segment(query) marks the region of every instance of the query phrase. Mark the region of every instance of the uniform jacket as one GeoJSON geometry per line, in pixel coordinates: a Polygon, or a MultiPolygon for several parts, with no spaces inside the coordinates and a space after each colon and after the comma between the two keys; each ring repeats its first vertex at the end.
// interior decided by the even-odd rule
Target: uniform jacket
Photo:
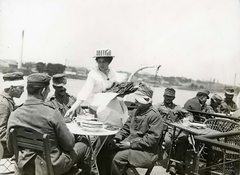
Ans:
{"type": "Polygon", "coordinates": [[[228,101],[227,103],[226,99],[226,97],[222,102],[220,106],[221,113],[222,112],[226,114],[230,114],[230,112],[233,112],[237,110],[237,106],[235,102],[233,101],[228,101]]]}
{"type": "Polygon", "coordinates": [[[203,107],[201,103],[197,97],[193,97],[195,98],[190,99],[184,104],[184,108],[187,109],[199,111],[202,111],[203,109],[203,107]]]}
{"type": "MultiPolygon", "coordinates": [[[[13,151],[12,145],[9,139],[9,132],[11,127],[20,126],[31,128],[38,131],[38,132],[45,133],[49,135],[51,140],[55,142],[56,146],[52,146],[51,151],[51,159],[53,167],[55,174],[62,174],[70,169],[68,168],[72,166],[73,158],[70,154],[73,150],[74,145],[75,141],[73,134],[69,130],[63,120],[63,118],[58,110],[56,110],[52,107],[46,104],[42,100],[30,97],[25,101],[24,105],[15,110],[10,116],[8,123],[7,134],[7,144],[9,151],[13,151]]],[[[26,156],[20,156],[18,162],[22,162],[27,163],[24,161],[30,159],[32,155],[32,151],[26,150],[21,150],[20,153],[26,156]]]]}
{"type": "MultiPolygon", "coordinates": [[[[64,117],[65,113],[69,110],[74,103],[75,103],[76,99],[74,96],[67,94],[66,95],[69,99],[69,100],[68,104],[61,104],[61,103],[57,101],[56,96],[54,95],[49,98],[46,103],[51,104],[54,108],[58,109],[63,117],[64,117]]],[[[76,118],[77,114],[80,114],[81,110],[79,106],[75,111],[74,115],[76,118]]]]}
{"type": "Polygon", "coordinates": [[[167,106],[166,106],[163,101],[162,103],[157,104],[154,106],[158,111],[161,115],[163,119],[163,120],[169,123],[169,122],[173,123],[171,122],[176,122],[184,118],[185,117],[191,116],[189,112],[184,109],[180,106],[173,103],[171,105],[167,106]]]}
{"type": "Polygon", "coordinates": [[[6,141],[6,137],[7,123],[10,115],[15,105],[15,104],[12,97],[11,97],[6,93],[4,91],[0,93],[0,138],[2,141],[6,141]]]}
{"type": "Polygon", "coordinates": [[[130,115],[130,116],[126,122],[121,130],[116,134],[115,138],[119,139],[120,141],[125,140],[130,142],[131,144],[131,149],[136,150],[146,151],[147,152],[153,154],[158,146],[158,142],[160,137],[161,137],[163,129],[163,121],[159,113],[151,106],[146,109],[142,111],[137,109],[134,109],[130,115]]]}

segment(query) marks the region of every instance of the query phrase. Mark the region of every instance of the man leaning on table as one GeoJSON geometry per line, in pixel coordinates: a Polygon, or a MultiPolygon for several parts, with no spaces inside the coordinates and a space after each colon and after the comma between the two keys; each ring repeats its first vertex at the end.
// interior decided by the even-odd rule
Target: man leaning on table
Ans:
{"type": "Polygon", "coordinates": [[[136,98],[135,96],[135,101],[137,108],[133,110],[123,128],[118,132],[114,138],[115,143],[119,147],[120,151],[116,153],[116,154],[113,158],[111,172],[112,175],[121,175],[125,173],[123,171],[126,165],[129,163],[134,166],[139,167],[148,167],[151,163],[157,159],[157,155],[154,151],[158,146],[158,141],[162,134],[163,128],[163,121],[159,113],[153,108],[152,103],[152,99],[153,91],[145,85],[141,84],[137,91],[135,92],[136,98]]]}
{"type": "MultiPolygon", "coordinates": [[[[175,89],[169,87],[165,89],[163,97],[164,97],[164,102],[160,103],[155,106],[163,118],[166,123],[180,122],[183,118],[187,118],[190,121],[194,120],[193,119],[192,115],[187,111],[180,106],[172,102],[175,98],[175,93],[176,93],[175,89]]],[[[186,150],[188,146],[188,138],[186,133],[185,132],[181,132],[177,139],[176,143],[174,159],[181,161],[183,156],[186,152],[186,150]]],[[[165,149],[168,154],[172,146],[173,132],[173,128],[172,128],[168,126],[168,129],[164,137],[165,149]]],[[[169,170],[171,175],[172,174],[176,174],[178,170],[178,173],[181,173],[182,169],[181,165],[180,164],[172,163],[169,170]]],[[[179,132],[179,130],[176,131],[179,132]]]]}
{"type": "MultiPolygon", "coordinates": [[[[28,97],[24,104],[20,107],[15,110],[11,115],[8,122],[7,135],[7,144],[9,151],[13,151],[12,143],[9,137],[9,132],[12,127],[27,127],[35,130],[42,133],[47,133],[52,140],[57,144],[50,149],[51,159],[53,167],[54,173],[58,175],[66,173],[67,174],[72,167],[77,163],[77,167],[82,169],[81,174],[85,175],[89,175],[91,168],[91,159],[90,150],[86,144],[81,142],[76,143],[73,134],[69,130],[66,125],[59,111],[44,102],[50,90],[49,85],[50,80],[50,76],[40,73],[36,73],[28,76],[27,83],[27,87],[28,97]]],[[[19,158],[17,164],[15,167],[15,174],[17,175],[22,174],[26,175],[39,174],[47,174],[46,167],[42,167],[41,162],[41,156],[34,152],[30,150],[21,150],[19,153],[19,158]],[[34,161],[38,161],[39,163],[34,166],[34,161]]]]}

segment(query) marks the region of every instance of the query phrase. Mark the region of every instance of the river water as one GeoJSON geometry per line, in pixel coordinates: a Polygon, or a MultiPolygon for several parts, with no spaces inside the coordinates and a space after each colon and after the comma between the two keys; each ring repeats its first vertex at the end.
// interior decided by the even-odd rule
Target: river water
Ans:
{"type": "MultiPolygon", "coordinates": [[[[174,101],[174,103],[179,104],[177,105],[183,106],[186,101],[196,95],[197,91],[192,91],[179,89],[175,89],[176,91],[176,97],[174,101]]],[[[68,79],[67,88],[67,92],[72,95],[75,96],[77,96],[79,90],[81,89],[85,82],[85,80],[68,79]]],[[[163,101],[163,95],[165,87],[152,87],[153,92],[154,90],[153,99],[153,104],[155,104],[163,101]]],[[[27,96],[26,87],[25,90],[21,97],[22,98],[17,99],[17,98],[14,99],[16,103],[16,104],[20,104],[24,102],[26,100],[27,96]]],[[[51,91],[49,94],[50,95],[54,94],[54,90],[51,85],[50,87],[51,91]]],[[[0,88],[1,86],[2,81],[3,83],[2,75],[0,72],[0,88]]],[[[223,97],[225,96],[222,94],[218,94],[220,95],[223,97]]],[[[26,80],[26,77],[23,78],[26,80]]],[[[131,99],[130,97],[129,99],[131,99]]],[[[26,84],[26,81],[25,82],[26,84]]],[[[211,97],[211,94],[210,95],[211,97]]]]}

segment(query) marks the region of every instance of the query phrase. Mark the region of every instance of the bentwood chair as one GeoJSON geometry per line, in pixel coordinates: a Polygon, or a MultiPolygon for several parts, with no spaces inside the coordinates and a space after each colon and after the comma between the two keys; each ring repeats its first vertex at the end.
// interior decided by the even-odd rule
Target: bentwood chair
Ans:
{"type": "Polygon", "coordinates": [[[50,156],[50,146],[54,144],[55,143],[50,142],[49,136],[47,134],[43,134],[39,132],[29,128],[19,127],[15,127],[10,130],[10,136],[13,147],[16,160],[16,162],[18,161],[19,153],[19,151],[25,149],[29,149],[34,151],[43,158],[46,162],[47,170],[47,174],[50,175],[54,175],[53,169],[50,156]]]}
{"type": "MultiPolygon", "coordinates": [[[[162,149],[164,149],[163,146],[164,148],[163,144],[165,135],[167,131],[167,127],[166,124],[164,124],[163,131],[161,136],[158,141],[158,147],[156,147],[155,152],[158,156],[151,164],[149,167],[143,169],[147,169],[145,173],[145,175],[150,175],[153,169],[156,164],[157,161],[159,160],[160,156],[164,150],[162,149]]],[[[130,164],[127,164],[127,165],[124,170],[124,172],[128,173],[127,172],[127,170],[130,169],[134,174],[135,175],[140,175],[138,171],[137,172],[137,168],[138,168],[140,167],[136,167],[130,164]]]]}
{"type": "Polygon", "coordinates": [[[9,174],[14,173],[12,169],[13,169],[13,166],[12,155],[4,155],[4,149],[3,149],[1,141],[0,142],[0,174],[9,174]]]}

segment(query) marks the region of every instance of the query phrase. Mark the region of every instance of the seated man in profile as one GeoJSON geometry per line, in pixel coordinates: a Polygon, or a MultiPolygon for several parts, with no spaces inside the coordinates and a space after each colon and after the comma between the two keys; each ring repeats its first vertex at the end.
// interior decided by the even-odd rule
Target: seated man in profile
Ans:
{"type": "Polygon", "coordinates": [[[119,147],[120,151],[115,154],[112,161],[111,174],[114,175],[121,175],[126,172],[123,172],[124,168],[128,163],[134,166],[139,167],[148,167],[154,161],[156,161],[157,157],[155,150],[158,146],[158,142],[162,134],[163,128],[163,121],[161,117],[157,111],[153,108],[152,103],[152,99],[153,91],[147,87],[143,83],[135,93],[136,97],[135,98],[137,108],[133,110],[123,127],[116,135],[114,138],[115,143],[119,147]]]}
{"type": "MultiPolygon", "coordinates": [[[[12,143],[9,136],[9,132],[12,127],[25,127],[30,128],[37,131],[41,133],[47,133],[52,141],[56,142],[56,146],[53,146],[49,149],[51,150],[50,154],[53,167],[54,173],[58,175],[66,173],[73,167],[73,165],[77,164],[77,167],[82,169],[81,175],[89,175],[91,170],[91,158],[90,149],[85,143],[81,142],[76,143],[73,134],[69,130],[62,117],[59,111],[54,108],[50,105],[44,102],[47,96],[50,91],[49,84],[50,80],[50,76],[42,73],[36,73],[28,76],[27,83],[27,87],[28,97],[24,104],[20,107],[15,110],[11,115],[8,122],[7,133],[7,146],[9,151],[13,151],[12,143]]],[[[38,174],[47,174],[46,168],[39,164],[35,164],[35,160],[42,156],[35,152],[31,150],[27,149],[19,150],[19,155],[17,165],[15,171],[15,175],[33,175],[36,171],[41,172],[38,174]]]]}
{"type": "MultiPolygon", "coordinates": [[[[187,111],[178,105],[172,102],[175,98],[175,93],[176,93],[174,89],[169,87],[165,89],[163,97],[164,97],[164,101],[162,103],[156,104],[156,108],[159,112],[163,119],[166,123],[180,122],[183,118],[187,118],[190,121],[194,120],[193,119],[192,115],[187,111]]],[[[186,152],[188,145],[188,138],[186,133],[185,132],[181,132],[177,139],[177,141],[175,149],[175,153],[174,158],[177,160],[181,161],[183,156],[186,152]]],[[[172,145],[173,133],[173,129],[169,126],[164,138],[165,144],[165,149],[168,154],[172,145]]],[[[174,162],[173,162],[170,167],[170,174],[176,174],[178,169],[179,174],[180,172],[181,174],[182,167],[174,162]]],[[[178,129],[176,133],[180,131],[178,129]]]]}
{"type": "Polygon", "coordinates": [[[4,82],[0,85],[0,86],[3,90],[4,91],[0,92],[0,137],[2,146],[4,151],[3,156],[8,158],[12,156],[13,154],[8,151],[6,144],[6,138],[7,124],[11,113],[14,109],[16,106],[14,100],[14,98],[20,98],[22,94],[24,91],[24,86],[23,73],[21,72],[14,72],[12,73],[8,73],[3,75],[4,82]]]}
{"type": "MultiPolygon", "coordinates": [[[[47,100],[47,103],[51,104],[57,109],[58,109],[63,117],[65,116],[66,111],[68,111],[75,102],[76,100],[76,98],[66,92],[66,89],[67,79],[65,74],[54,74],[52,78],[53,88],[55,89],[55,93],[47,100]]],[[[76,110],[73,116],[74,117],[76,117],[81,111],[81,107],[79,106],[76,110]]],[[[64,121],[67,123],[72,121],[72,118],[67,117],[69,118],[64,118],[64,121]]]]}
{"type": "Polygon", "coordinates": [[[222,102],[220,108],[221,112],[225,114],[231,114],[231,113],[236,111],[237,110],[237,106],[235,102],[233,101],[234,93],[234,88],[229,88],[231,87],[227,88],[226,87],[225,93],[225,97],[222,102]]]}
{"type": "MultiPolygon", "coordinates": [[[[206,103],[209,98],[209,96],[210,92],[207,90],[201,90],[199,91],[198,91],[195,97],[188,100],[186,102],[184,105],[184,109],[189,110],[199,111],[202,112],[206,109],[207,105],[206,103]]],[[[194,121],[199,122],[203,122],[201,121],[206,119],[204,118],[202,118],[201,115],[197,114],[194,113],[194,121]]]]}

